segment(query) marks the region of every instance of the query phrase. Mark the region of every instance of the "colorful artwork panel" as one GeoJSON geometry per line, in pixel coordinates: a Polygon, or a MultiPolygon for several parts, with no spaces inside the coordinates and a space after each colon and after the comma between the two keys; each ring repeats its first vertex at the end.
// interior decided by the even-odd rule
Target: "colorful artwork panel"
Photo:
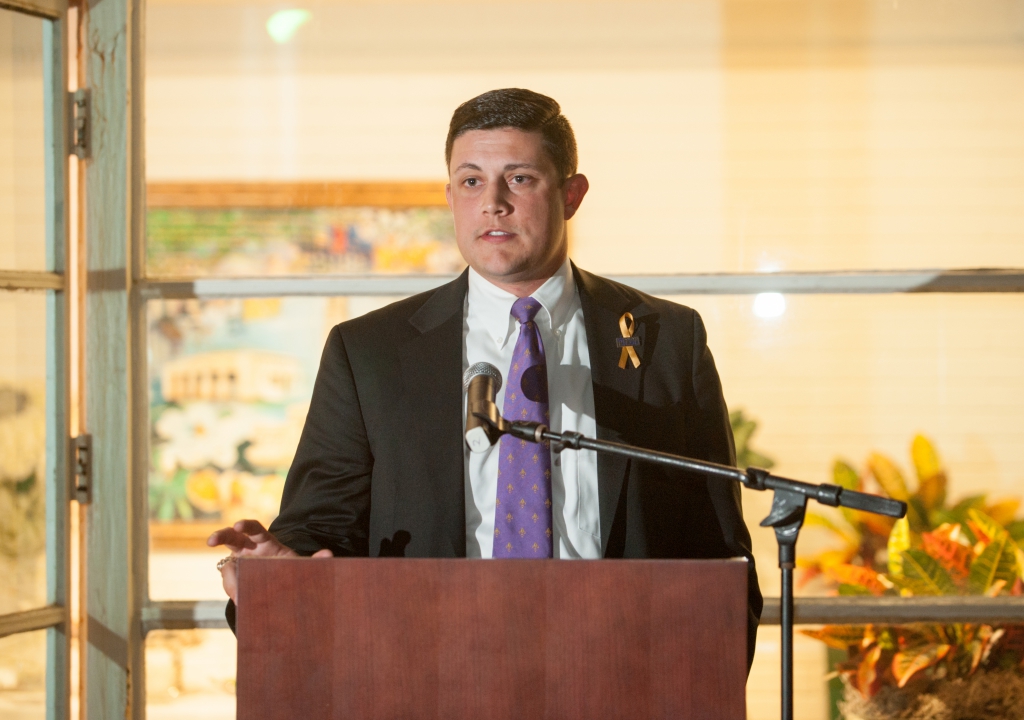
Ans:
{"type": "Polygon", "coordinates": [[[147,221],[147,273],[152,276],[173,277],[223,277],[328,274],[417,273],[440,274],[460,272],[465,265],[456,247],[451,212],[446,208],[323,207],[319,208],[150,208],[147,221]]]}
{"type": "Polygon", "coordinates": [[[154,548],[201,548],[209,530],[244,518],[256,518],[268,524],[277,514],[282,489],[304,422],[323,344],[330,328],[348,316],[349,298],[265,298],[198,301],[163,300],[148,304],[150,389],[150,467],[149,502],[154,548]]]}

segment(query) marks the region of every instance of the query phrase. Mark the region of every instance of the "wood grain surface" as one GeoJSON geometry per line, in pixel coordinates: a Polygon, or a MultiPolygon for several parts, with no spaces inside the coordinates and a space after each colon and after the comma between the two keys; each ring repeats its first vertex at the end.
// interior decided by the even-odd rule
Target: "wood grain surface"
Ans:
{"type": "Polygon", "coordinates": [[[297,719],[485,718],[489,720],[631,718],[745,718],[746,640],[746,565],[741,561],[619,561],[581,562],[404,559],[268,560],[241,560],[238,620],[238,718],[297,719]]]}

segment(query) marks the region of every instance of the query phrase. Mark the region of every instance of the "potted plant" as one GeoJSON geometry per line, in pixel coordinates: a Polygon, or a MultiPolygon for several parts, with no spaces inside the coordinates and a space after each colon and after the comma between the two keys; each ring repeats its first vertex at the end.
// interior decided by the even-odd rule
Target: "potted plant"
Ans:
{"type": "MultiPolygon", "coordinates": [[[[946,477],[932,443],[918,435],[910,447],[917,476],[917,489],[910,491],[896,464],[878,453],[869,457],[865,474],[857,474],[848,463],[836,462],[835,473],[837,484],[860,490],[866,477],[873,477],[888,496],[908,502],[908,516],[892,523],[883,537],[887,523],[854,511],[845,513],[843,522],[815,514],[810,522],[837,533],[845,542],[843,549],[826,551],[801,563],[806,578],[820,573],[834,584],[838,593],[884,596],[1021,595],[1024,590],[1024,553],[1018,543],[1024,524],[1013,518],[1020,501],[1010,500],[988,505],[983,495],[966,498],[951,506],[946,503],[946,477]]],[[[833,626],[803,632],[846,654],[835,670],[844,683],[844,697],[839,706],[847,720],[940,720],[976,718],[1024,718],[1024,625],[993,626],[984,624],[936,624],[833,626]]]]}

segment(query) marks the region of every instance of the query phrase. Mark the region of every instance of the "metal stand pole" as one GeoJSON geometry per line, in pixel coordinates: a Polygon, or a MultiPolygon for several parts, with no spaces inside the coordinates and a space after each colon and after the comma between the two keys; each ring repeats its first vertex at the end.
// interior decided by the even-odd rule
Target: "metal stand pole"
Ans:
{"type": "Polygon", "coordinates": [[[795,567],[795,546],[805,515],[807,495],[787,490],[777,489],[774,494],[771,512],[760,524],[765,527],[774,527],[778,545],[778,553],[781,579],[781,720],[793,720],[793,648],[794,602],[793,571],[795,567]]]}

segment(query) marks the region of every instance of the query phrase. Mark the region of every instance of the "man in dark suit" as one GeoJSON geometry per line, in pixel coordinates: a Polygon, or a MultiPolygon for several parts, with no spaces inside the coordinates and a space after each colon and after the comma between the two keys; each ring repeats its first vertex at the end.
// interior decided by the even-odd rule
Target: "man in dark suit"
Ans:
{"type": "MultiPolygon", "coordinates": [[[[566,225],[590,187],[576,170],[576,145],[566,118],[552,99],[524,90],[498,90],[473,99],[459,108],[453,117],[446,148],[450,177],[448,196],[459,246],[470,268],[453,282],[336,326],[328,337],[304,430],[284,490],[280,514],[268,531],[253,520],[213,533],[209,545],[229,545],[233,555],[488,557],[501,554],[532,556],[501,537],[506,511],[500,507],[498,451],[490,459],[470,456],[464,442],[463,371],[474,359],[493,357],[508,381],[504,404],[523,402],[516,372],[531,348],[550,374],[550,424],[557,429],[590,429],[597,437],[730,465],[736,460],[725,400],[699,315],[693,310],[584,272],[567,260],[566,225]],[[518,320],[510,319],[523,300],[543,307],[518,320]],[[635,344],[623,346],[622,337],[631,333],[635,344]],[[503,308],[488,317],[490,304],[503,308]]],[[[537,505],[549,545],[542,535],[531,551],[547,557],[607,558],[748,558],[750,654],[762,603],[736,485],[608,455],[568,460],[541,446],[523,451],[534,454],[544,505],[537,505]]],[[[221,561],[226,591],[233,599],[235,587],[234,563],[221,561]]],[[[541,383],[545,395],[531,408],[548,418],[548,373],[541,383]]]]}

